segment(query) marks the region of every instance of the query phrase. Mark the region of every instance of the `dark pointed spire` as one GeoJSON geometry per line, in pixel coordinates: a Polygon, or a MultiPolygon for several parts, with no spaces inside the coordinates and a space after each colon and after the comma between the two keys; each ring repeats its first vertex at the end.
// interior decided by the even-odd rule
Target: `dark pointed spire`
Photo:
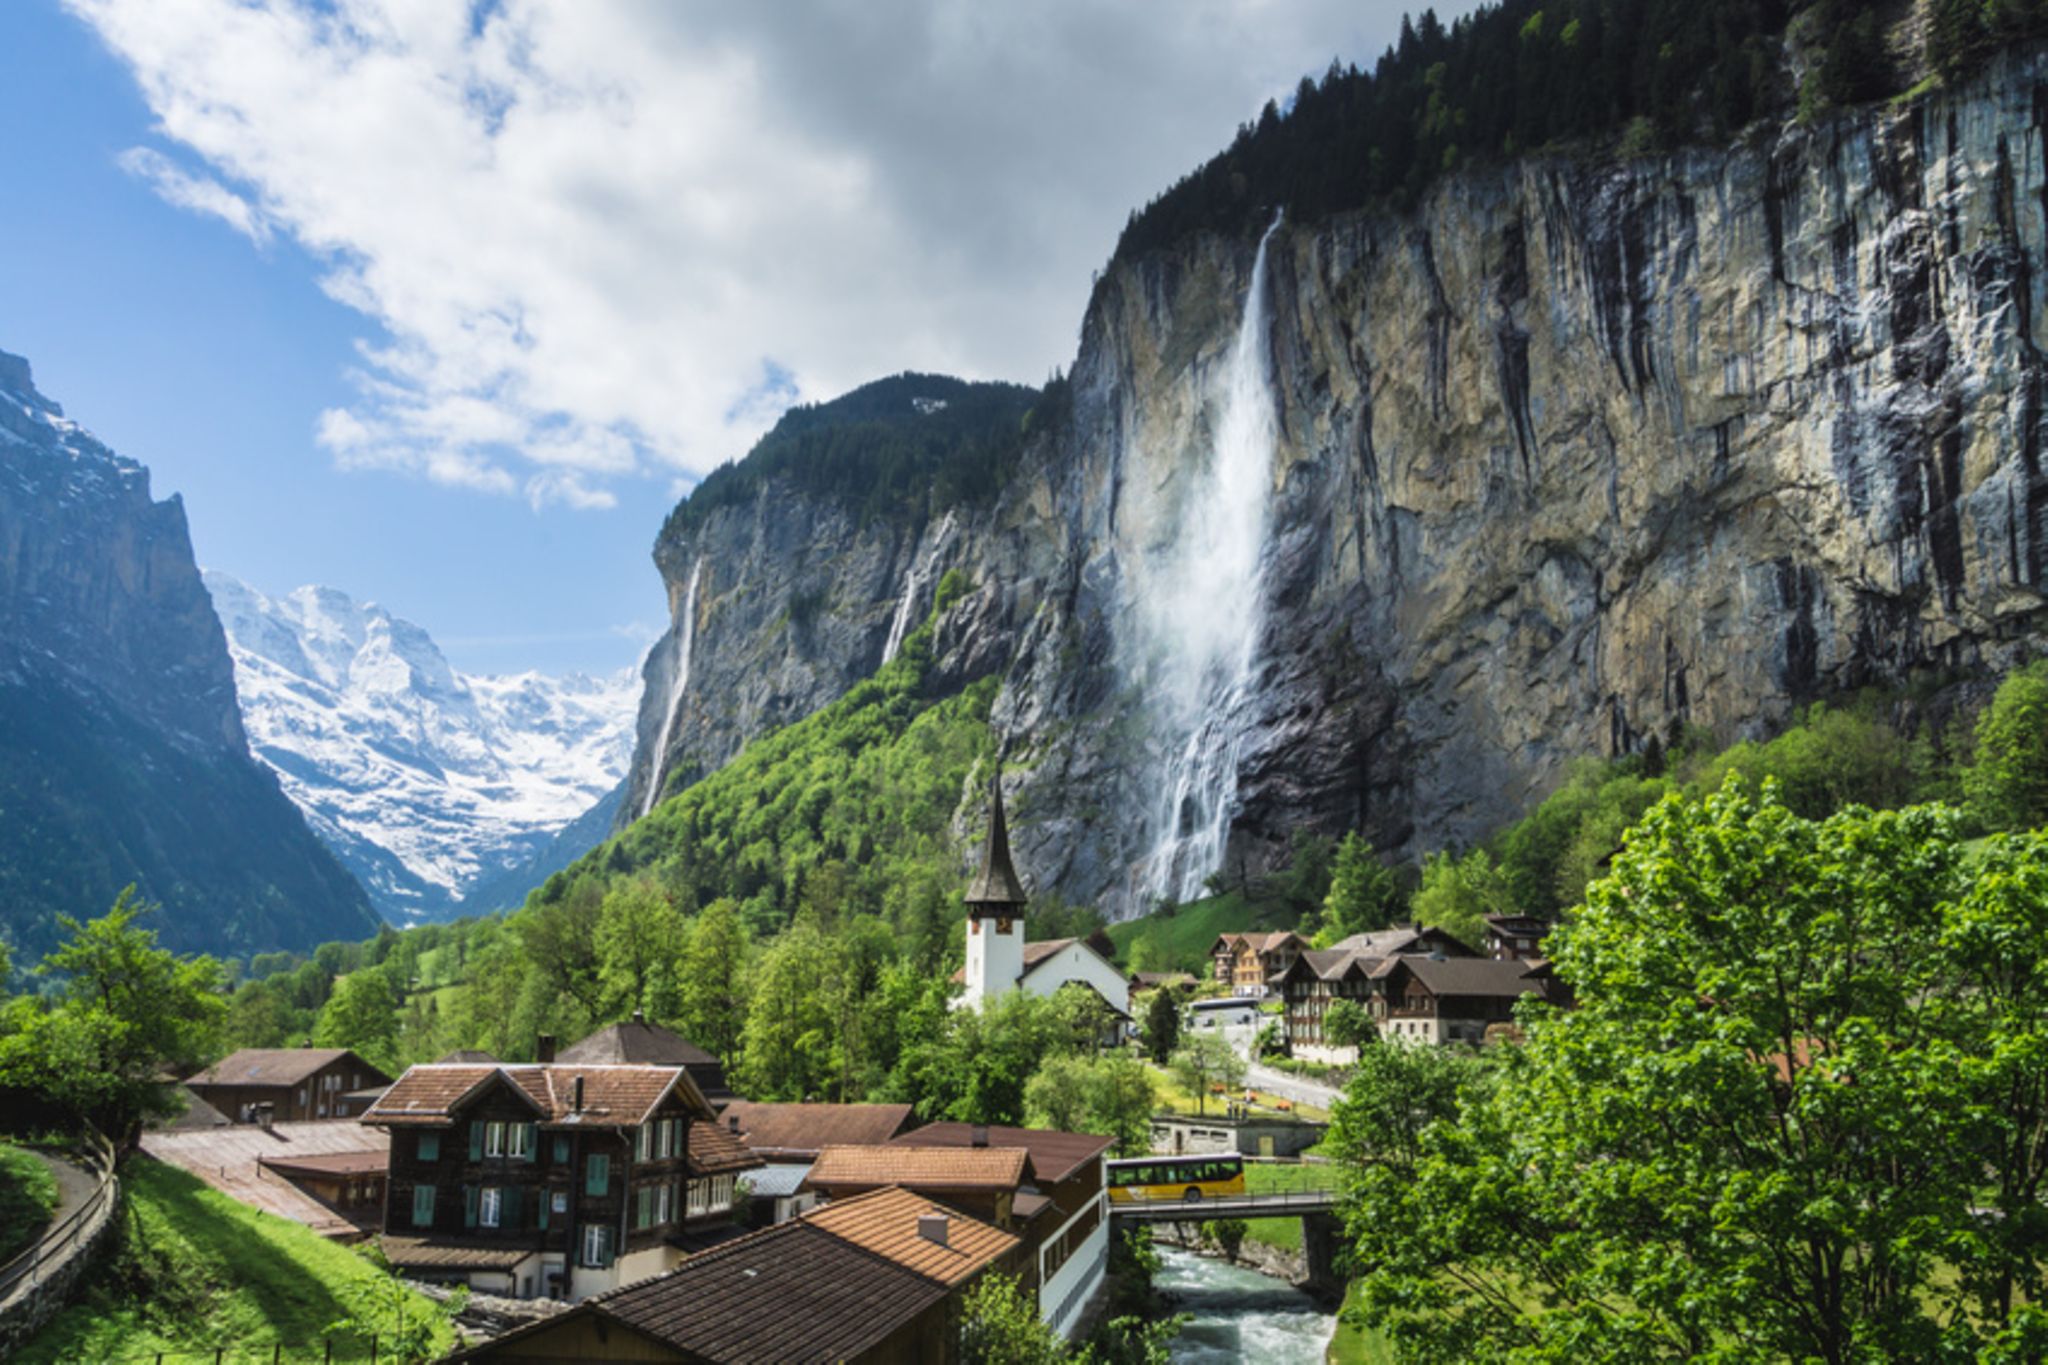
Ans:
{"type": "Polygon", "coordinates": [[[1016,875],[1009,844],[1001,783],[1001,772],[999,766],[991,783],[989,826],[980,871],[967,893],[966,902],[973,914],[1013,917],[1021,911],[1028,899],[1016,875]]]}

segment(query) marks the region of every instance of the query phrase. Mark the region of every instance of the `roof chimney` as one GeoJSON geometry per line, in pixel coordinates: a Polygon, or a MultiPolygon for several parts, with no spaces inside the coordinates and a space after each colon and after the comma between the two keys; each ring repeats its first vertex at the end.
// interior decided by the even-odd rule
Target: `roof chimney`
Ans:
{"type": "Polygon", "coordinates": [[[917,1217],[917,1230],[919,1237],[942,1247],[948,1246],[948,1233],[949,1219],[945,1214],[935,1210],[917,1217]]]}
{"type": "Polygon", "coordinates": [[[556,1055],[556,1036],[550,1033],[538,1034],[536,1041],[536,1056],[537,1062],[544,1065],[553,1063],[556,1055]]]}
{"type": "Polygon", "coordinates": [[[989,1135],[988,1126],[981,1124],[975,1124],[971,1130],[971,1145],[976,1148],[986,1148],[989,1144],[989,1135]]]}
{"type": "Polygon", "coordinates": [[[580,1074],[574,1077],[572,1085],[572,1111],[580,1113],[584,1107],[584,1077],[580,1074]]]}
{"type": "Polygon", "coordinates": [[[727,1114],[726,1119],[729,1132],[736,1135],[740,1133],[740,1126],[739,1117],[734,1114],[727,1114]]]}

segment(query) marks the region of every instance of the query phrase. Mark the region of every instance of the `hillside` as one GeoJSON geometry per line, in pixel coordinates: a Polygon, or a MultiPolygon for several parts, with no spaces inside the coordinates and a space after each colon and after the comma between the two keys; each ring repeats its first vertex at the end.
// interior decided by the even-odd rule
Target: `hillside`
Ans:
{"type": "Polygon", "coordinates": [[[97,916],[131,882],[165,911],[157,927],[170,947],[240,954],[271,949],[309,949],[325,939],[361,936],[377,924],[361,890],[312,834],[270,773],[250,758],[227,647],[199,573],[179,500],[153,501],[145,468],[105,448],[34,387],[27,361],[0,352],[0,930],[17,945],[16,962],[31,961],[56,940],[56,915],[97,916]]]}

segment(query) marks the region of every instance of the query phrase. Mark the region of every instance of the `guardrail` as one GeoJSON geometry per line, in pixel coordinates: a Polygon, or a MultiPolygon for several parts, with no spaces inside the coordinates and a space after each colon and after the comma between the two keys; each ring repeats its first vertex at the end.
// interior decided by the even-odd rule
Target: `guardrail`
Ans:
{"type": "Polygon", "coordinates": [[[1211,1196],[1196,1200],[1141,1200],[1113,1201],[1110,1206],[1112,1219],[1143,1222],[1196,1222],[1239,1217],[1280,1217],[1328,1212],[1334,1209],[1340,1192],[1333,1188],[1248,1195],[1211,1196]]]}
{"type": "Polygon", "coordinates": [[[0,1267],[0,1313],[7,1312],[19,1295],[28,1293],[41,1283],[47,1272],[67,1263],[76,1245],[99,1228],[102,1215],[118,1197],[119,1184],[112,1145],[96,1133],[90,1135],[79,1163],[96,1172],[99,1178],[92,1195],[46,1230],[36,1242],[0,1267]]]}

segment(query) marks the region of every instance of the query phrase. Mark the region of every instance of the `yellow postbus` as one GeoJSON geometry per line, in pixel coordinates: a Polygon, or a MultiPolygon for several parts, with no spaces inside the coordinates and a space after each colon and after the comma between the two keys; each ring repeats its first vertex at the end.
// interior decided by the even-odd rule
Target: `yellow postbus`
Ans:
{"type": "Polygon", "coordinates": [[[1117,1202],[1163,1200],[1192,1202],[1207,1198],[1244,1195],[1246,1191],[1241,1156],[1228,1154],[1207,1156],[1153,1157],[1111,1161],[1106,1164],[1110,1200],[1117,1202]]]}

